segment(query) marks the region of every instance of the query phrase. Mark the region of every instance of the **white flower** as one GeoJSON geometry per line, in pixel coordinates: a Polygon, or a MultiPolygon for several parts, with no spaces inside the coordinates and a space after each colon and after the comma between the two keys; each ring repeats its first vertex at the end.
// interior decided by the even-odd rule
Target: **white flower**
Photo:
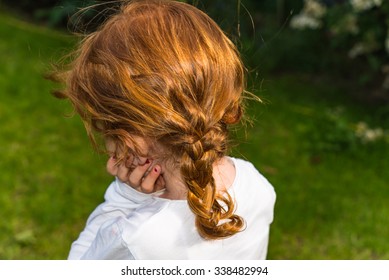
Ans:
{"type": "Polygon", "coordinates": [[[380,48],[379,44],[377,44],[371,36],[366,36],[366,38],[364,42],[362,42],[356,43],[348,53],[348,56],[353,59],[354,58],[360,55],[370,53],[380,48]]]}
{"type": "Polygon", "coordinates": [[[335,25],[331,27],[331,31],[335,34],[346,33],[354,34],[354,35],[359,33],[359,29],[357,21],[357,18],[355,14],[347,14],[338,21],[335,25]]]}
{"type": "Polygon", "coordinates": [[[324,16],[326,12],[326,7],[319,2],[314,0],[305,0],[305,3],[303,11],[307,14],[313,16],[311,17],[320,18],[324,16]]]}
{"type": "Polygon", "coordinates": [[[291,27],[297,29],[307,29],[305,28],[313,29],[317,29],[321,27],[322,25],[320,19],[325,15],[326,11],[326,7],[316,0],[305,0],[304,5],[304,6],[301,12],[292,18],[290,24],[291,27]]]}
{"type": "Polygon", "coordinates": [[[385,133],[383,129],[381,128],[375,128],[373,129],[368,127],[368,125],[364,122],[360,122],[356,124],[355,135],[359,138],[360,138],[363,143],[373,142],[378,140],[384,137],[385,133]]]}
{"type": "Polygon", "coordinates": [[[315,18],[312,17],[305,14],[300,14],[295,16],[291,19],[290,26],[295,29],[307,29],[305,28],[313,29],[317,29],[321,27],[321,22],[315,18]]]}
{"type": "Polygon", "coordinates": [[[378,7],[381,6],[382,2],[382,1],[383,0],[374,0],[372,1],[376,4],[374,5],[378,7]]]}
{"type": "Polygon", "coordinates": [[[353,59],[354,58],[360,55],[364,54],[368,52],[368,50],[365,44],[363,43],[356,43],[348,53],[348,56],[353,59]]]}
{"type": "Polygon", "coordinates": [[[383,137],[384,134],[382,129],[381,128],[378,128],[374,129],[369,129],[365,132],[364,139],[367,142],[373,142],[383,137]]]}
{"type": "Polygon", "coordinates": [[[382,0],[350,0],[350,2],[352,6],[355,10],[359,12],[363,11],[376,7],[380,6],[382,4],[382,0]]]}

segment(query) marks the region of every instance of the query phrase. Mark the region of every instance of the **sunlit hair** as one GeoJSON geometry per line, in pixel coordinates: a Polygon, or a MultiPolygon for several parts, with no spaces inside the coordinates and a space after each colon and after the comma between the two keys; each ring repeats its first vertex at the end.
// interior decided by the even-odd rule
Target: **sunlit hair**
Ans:
{"type": "Polygon", "coordinates": [[[122,150],[129,146],[136,146],[132,136],[141,136],[163,147],[166,154],[177,162],[183,179],[188,187],[187,200],[190,208],[196,217],[196,226],[200,235],[208,240],[228,237],[242,230],[244,223],[243,219],[234,213],[234,200],[226,193],[217,192],[213,175],[213,164],[226,155],[228,138],[228,125],[238,123],[242,116],[241,100],[244,89],[244,69],[236,48],[213,20],[195,7],[181,2],[160,0],[143,0],[123,3],[120,11],[109,19],[95,32],[83,39],[77,54],[68,71],[64,73],[66,88],[59,94],[63,97],[69,98],[85,123],[88,133],[93,141],[93,131],[114,139],[122,150]]]}

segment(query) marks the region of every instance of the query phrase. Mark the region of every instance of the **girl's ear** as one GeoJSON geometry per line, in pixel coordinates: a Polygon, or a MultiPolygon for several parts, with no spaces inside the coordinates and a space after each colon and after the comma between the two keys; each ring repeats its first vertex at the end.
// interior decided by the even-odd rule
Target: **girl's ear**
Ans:
{"type": "Polygon", "coordinates": [[[233,106],[228,110],[226,112],[224,115],[222,120],[227,124],[236,124],[241,120],[243,113],[243,112],[242,108],[240,104],[236,104],[233,106]]]}

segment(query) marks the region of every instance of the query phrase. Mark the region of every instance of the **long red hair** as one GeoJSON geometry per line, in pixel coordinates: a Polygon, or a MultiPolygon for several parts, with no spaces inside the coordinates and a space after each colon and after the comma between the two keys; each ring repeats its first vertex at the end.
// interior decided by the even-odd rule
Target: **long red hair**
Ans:
{"type": "Polygon", "coordinates": [[[234,200],[226,193],[217,192],[213,175],[213,164],[227,154],[228,126],[239,122],[242,115],[242,94],[244,90],[244,68],[236,47],[211,18],[193,6],[180,2],[165,0],[145,0],[124,2],[119,12],[111,17],[96,31],[83,39],[69,70],[64,73],[66,88],[58,94],[69,99],[81,116],[92,139],[94,130],[114,139],[124,152],[129,143],[136,145],[132,137],[136,135],[150,139],[163,146],[165,152],[178,164],[182,177],[188,188],[187,200],[190,208],[196,216],[196,224],[199,234],[206,239],[216,239],[230,236],[240,231],[244,224],[243,219],[234,213],[234,200]]]}

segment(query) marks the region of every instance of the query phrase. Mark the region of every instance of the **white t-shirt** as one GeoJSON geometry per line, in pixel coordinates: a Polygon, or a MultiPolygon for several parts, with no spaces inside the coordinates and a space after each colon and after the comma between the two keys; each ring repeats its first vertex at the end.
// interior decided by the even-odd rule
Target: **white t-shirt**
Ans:
{"type": "Polygon", "coordinates": [[[171,200],[158,197],[158,193],[150,194],[144,194],[137,191],[117,179],[108,188],[105,195],[105,202],[97,207],[88,219],[86,227],[77,240],[72,244],[69,259],[197,259],[266,259],[269,234],[269,228],[272,221],[276,195],[272,186],[255,168],[251,163],[240,159],[231,158],[235,166],[236,174],[233,184],[228,191],[235,201],[236,213],[245,220],[245,229],[229,238],[217,240],[204,240],[198,233],[195,226],[195,217],[188,205],[186,200],[171,200]]]}

